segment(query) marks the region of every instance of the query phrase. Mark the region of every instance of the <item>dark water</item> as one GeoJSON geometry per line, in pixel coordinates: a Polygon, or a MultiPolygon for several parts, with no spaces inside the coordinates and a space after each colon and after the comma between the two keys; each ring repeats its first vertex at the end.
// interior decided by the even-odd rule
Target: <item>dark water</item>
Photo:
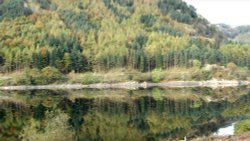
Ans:
{"type": "Polygon", "coordinates": [[[202,136],[206,136],[210,135],[225,125],[231,122],[250,117],[250,93],[248,88],[245,87],[241,88],[225,88],[221,89],[199,88],[171,89],[167,89],[155,88],[148,90],[124,91],[126,90],[92,90],[70,91],[28,91],[0,92],[0,141],[13,141],[18,140],[35,141],[68,141],[72,140],[77,141],[141,141],[176,140],[186,137],[190,139],[202,136]]]}

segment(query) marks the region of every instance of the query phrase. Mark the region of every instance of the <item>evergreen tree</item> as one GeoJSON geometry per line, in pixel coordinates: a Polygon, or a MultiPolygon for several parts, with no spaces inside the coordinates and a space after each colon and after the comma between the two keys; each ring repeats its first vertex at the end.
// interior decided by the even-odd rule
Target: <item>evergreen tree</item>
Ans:
{"type": "Polygon", "coordinates": [[[65,67],[65,71],[67,72],[71,70],[72,66],[72,62],[71,57],[69,53],[65,53],[63,59],[65,67]]]}
{"type": "Polygon", "coordinates": [[[140,58],[140,62],[139,67],[141,72],[143,72],[145,69],[145,59],[143,54],[141,54],[140,58]]]}

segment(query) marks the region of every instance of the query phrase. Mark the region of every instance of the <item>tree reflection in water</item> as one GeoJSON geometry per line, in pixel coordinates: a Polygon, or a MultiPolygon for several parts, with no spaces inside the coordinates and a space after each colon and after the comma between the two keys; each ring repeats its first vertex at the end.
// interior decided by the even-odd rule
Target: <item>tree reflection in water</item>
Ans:
{"type": "Polygon", "coordinates": [[[202,89],[166,89],[154,88],[156,89],[131,91],[117,90],[87,90],[67,92],[41,91],[29,91],[2,93],[2,98],[0,101],[0,138],[4,140],[47,140],[46,136],[51,140],[94,140],[98,141],[127,140],[165,140],[182,139],[186,136],[192,138],[200,136],[209,135],[228,122],[243,118],[250,118],[250,95],[247,88],[234,88],[218,90],[214,90],[206,88],[202,89]]]}

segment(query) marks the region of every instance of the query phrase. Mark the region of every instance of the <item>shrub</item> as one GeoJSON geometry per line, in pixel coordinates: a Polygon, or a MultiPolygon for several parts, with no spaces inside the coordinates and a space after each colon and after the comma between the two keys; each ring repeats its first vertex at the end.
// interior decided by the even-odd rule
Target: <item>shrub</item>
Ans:
{"type": "Polygon", "coordinates": [[[62,81],[66,79],[56,68],[52,67],[47,67],[41,70],[35,69],[28,69],[23,72],[23,73],[18,76],[14,78],[13,79],[11,82],[12,85],[44,85],[54,83],[60,81],[62,81]]]}
{"type": "Polygon", "coordinates": [[[212,79],[212,73],[209,71],[204,71],[204,69],[201,73],[202,75],[201,80],[208,80],[212,79]]]}
{"type": "Polygon", "coordinates": [[[208,80],[212,79],[213,76],[211,71],[203,70],[202,71],[198,71],[194,72],[190,75],[192,75],[192,80],[200,81],[203,80],[208,80]]]}
{"type": "Polygon", "coordinates": [[[87,84],[100,83],[102,79],[100,79],[102,78],[95,75],[92,73],[85,73],[82,78],[81,83],[83,84],[87,84]]]}
{"type": "Polygon", "coordinates": [[[233,63],[228,63],[227,66],[227,68],[231,70],[231,71],[235,71],[237,69],[237,65],[233,63]]]}
{"type": "Polygon", "coordinates": [[[49,67],[46,67],[41,70],[42,76],[41,75],[42,81],[41,83],[43,84],[47,84],[57,82],[55,81],[65,80],[65,78],[59,71],[59,70],[53,67],[47,66],[49,67]]]}
{"type": "Polygon", "coordinates": [[[133,75],[133,80],[139,82],[144,82],[144,81],[148,82],[152,81],[151,75],[148,73],[140,73],[133,75]]]}
{"type": "Polygon", "coordinates": [[[154,82],[158,82],[164,79],[164,74],[161,69],[154,69],[152,72],[152,81],[154,82]]]}
{"type": "Polygon", "coordinates": [[[193,67],[200,68],[201,66],[201,62],[198,60],[192,60],[192,63],[193,67]]]}

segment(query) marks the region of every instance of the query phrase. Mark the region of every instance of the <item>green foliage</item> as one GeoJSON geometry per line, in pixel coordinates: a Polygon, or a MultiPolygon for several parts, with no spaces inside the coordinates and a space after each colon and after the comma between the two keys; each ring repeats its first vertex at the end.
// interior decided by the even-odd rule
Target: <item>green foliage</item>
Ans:
{"type": "Polygon", "coordinates": [[[84,140],[150,140],[154,138],[157,140],[165,140],[163,139],[176,140],[182,139],[188,134],[193,136],[197,135],[201,136],[213,133],[218,128],[232,119],[241,119],[241,117],[249,117],[249,90],[246,88],[226,88],[222,89],[202,88],[179,88],[171,89],[153,88],[153,89],[129,91],[119,90],[93,90],[65,91],[10,91],[1,92],[2,99],[0,105],[0,124],[2,136],[1,140],[30,140],[45,141],[84,140]],[[163,136],[157,136],[163,132],[169,133],[163,136]],[[209,122],[215,118],[221,119],[218,121],[209,122]],[[206,127],[206,131],[200,129],[206,127]],[[222,114],[226,111],[228,115],[222,114]],[[227,99],[222,98],[227,95],[227,99]],[[193,130],[197,130],[194,134],[193,130]]]}
{"type": "Polygon", "coordinates": [[[152,27],[154,24],[156,19],[154,15],[150,14],[143,14],[142,16],[141,14],[140,21],[142,23],[147,27],[152,27]]]}
{"type": "Polygon", "coordinates": [[[56,68],[51,67],[47,67],[41,70],[41,71],[37,69],[29,69],[25,70],[23,74],[19,74],[19,76],[12,79],[8,82],[6,82],[2,85],[42,85],[49,84],[57,82],[62,82],[66,80],[65,76],[59,72],[56,68]]]}
{"type": "Polygon", "coordinates": [[[50,62],[49,60],[48,64],[51,66],[54,66],[64,72],[69,72],[72,70],[79,72],[87,69],[88,68],[86,62],[87,62],[85,58],[82,53],[83,52],[83,48],[82,50],[79,40],[75,37],[70,37],[63,35],[59,36],[61,37],[47,36],[46,35],[45,40],[47,40],[49,45],[53,47],[54,49],[52,52],[48,53],[50,62]],[[56,63],[60,63],[61,64],[56,64],[56,63]]]}
{"type": "Polygon", "coordinates": [[[114,2],[116,2],[121,5],[124,6],[133,6],[134,2],[133,0],[114,0],[114,2]]]}
{"type": "Polygon", "coordinates": [[[168,33],[169,35],[176,36],[180,36],[183,34],[181,33],[166,25],[163,25],[159,27],[156,27],[155,26],[154,31],[164,33],[168,33]]]}
{"type": "Polygon", "coordinates": [[[48,0],[35,0],[35,2],[39,3],[41,8],[44,9],[48,9],[46,10],[50,9],[50,6],[51,2],[48,0]]]}
{"type": "Polygon", "coordinates": [[[94,28],[94,29],[97,28],[96,25],[93,24],[88,17],[84,12],[82,12],[78,14],[71,11],[65,10],[63,11],[61,11],[60,14],[62,18],[67,26],[72,28],[72,30],[78,31],[82,31],[86,32],[91,29],[94,28]]]}
{"type": "Polygon", "coordinates": [[[235,133],[237,134],[241,134],[245,132],[249,132],[250,130],[250,120],[243,120],[239,122],[238,122],[235,127],[235,133]]]}
{"type": "Polygon", "coordinates": [[[134,11],[134,0],[115,0],[113,1],[124,7],[126,7],[129,12],[133,13],[134,11]]]}
{"type": "Polygon", "coordinates": [[[236,27],[230,27],[229,25],[223,24],[217,24],[217,25],[219,28],[224,34],[225,35],[233,41],[241,43],[250,43],[249,39],[250,27],[249,25],[245,25],[236,27]]]}
{"type": "Polygon", "coordinates": [[[164,79],[165,75],[161,69],[154,69],[152,72],[152,81],[155,82],[159,82],[164,79]]]}
{"type": "Polygon", "coordinates": [[[35,2],[39,4],[41,9],[48,10],[53,10],[51,11],[57,10],[57,6],[53,1],[49,0],[32,0],[35,2]]]}
{"type": "MultiPolygon", "coordinates": [[[[104,3],[107,8],[115,14],[118,19],[118,22],[120,22],[129,17],[126,16],[126,15],[119,11],[117,7],[116,7],[112,4],[112,0],[103,0],[104,3]]],[[[123,2],[119,2],[118,0],[118,3],[123,5],[123,2]]]]}
{"type": "MultiPolygon", "coordinates": [[[[194,8],[179,0],[140,1],[130,0],[106,0],[95,2],[77,0],[73,2],[63,1],[37,0],[28,1],[20,0],[5,0],[0,5],[0,16],[5,18],[12,17],[10,20],[1,20],[0,25],[0,44],[1,48],[0,53],[0,71],[4,73],[6,72],[21,71],[26,68],[42,70],[46,67],[54,67],[63,73],[92,71],[93,72],[107,71],[118,68],[133,69],[143,72],[147,72],[156,69],[170,69],[176,67],[185,67],[189,68],[193,67],[192,59],[199,63],[200,68],[206,64],[217,64],[226,66],[230,62],[242,67],[250,67],[249,62],[249,46],[241,44],[228,44],[221,47],[217,48],[222,38],[214,26],[209,25],[205,19],[201,19],[197,16],[194,8]],[[34,10],[34,13],[22,12],[30,9],[34,10]],[[3,11],[4,8],[10,9],[3,11]]],[[[234,74],[242,78],[247,75],[239,71],[234,74]]]]}
{"type": "Polygon", "coordinates": [[[146,35],[141,34],[137,35],[133,42],[131,44],[127,44],[127,46],[129,49],[129,56],[132,58],[129,60],[131,65],[132,65],[132,67],[138,68],[142,71],[145,71],[146,67],[146,63],[147,57],[145,54],[144,48],[148,40],[148,37],[146,35]]]}
{"type": "Polygon", "coordinates": [[[64,77],[56,68],[52,67],[46,67],[42,69],[41,72],[42,77],[41,78],[43,79],[41,83],[44,84],[49,84],[55,82],[57,82],[64,79],[64,77]]]}
{"type": "Polygon", "coordinates": [[[192,76],[192,80],[200,81],[207,80],[211,80],[213,76],[213,73],[210,71],[202,70],[198,72],[194,72],[190,75],[192,75],[191,78],[192,76]]]}
{"type": "Polygon", "coordinates": [[[212,73],[209,71],[202,71],[201,75],[202,74],[201,76],[203,76],[199,79],[202,80],[211,80],[212,78],[212,73]]]}
{"type": "Polygon", "coordinates": [[[180,22],[189,23],[191,22],[191,16],[186,13],[183,14],[178,12],[174,12],[176,13],[171,13],[171,17],[176,20],[180,22]]]}
{"type": "Polygon", "coordinates": [[[169,15],[174,19],[180,22],[189,23],[192,21],[192,20],[197,18],[197,15],[194,8],[190,6],[189,6],[184,2],[180,0],[161,0],[158,2],[158,6],[161,11],[164,15],[169,15]]]}
{"type": "Polygon", "coordinates": [[[94,74],[90,73],[85,73],[82,78],[81,83],[84,84],[91,84],[98,83],[102,82],[102,81],[101,77],[95,76],[94,74]]]}
{"type": "Polygon", "coordinates": [[[15,18],[21,16],[27,16],[32,14],[32,12],[29,8],[25,6],[25,0],[4,0],[3,3],[0,3],[0,21],[4,19],[5,18],[15,18]]]}
{"type": "Polygon", "coordinates": [[[72,130],[72,127],[68,124],[69,116],[59,110],[57,111],[55,111],[46,113],[47,122],[43,125],[44,127],[37,121],[36,121],[33,119],[30,120],[28,124],[24,127],[23,132],[24,133],[20,134],[20,139],[21,137],[22,141],[29,141],[33,140],[44,141],[50,140],[51,141],[66,141],[73,140],[74,138],[74,134],[72,130]],[[44,128],[43,132],[39,130],[39,128],[44,128]],[[63,134],[64,136],[61,135],[63,134]]]}
{"type": "Polygon", "coordinates": [[[193,67],[200,68],[202,64],[201,63],[199,60],[192,60],[192,63],[193,67]]]}
{"type": "Polygon", "coordinates": [[[246,44],[227,44],[223,46],[220,49],[220,51],[224,54],[222,55],[227,56],[227,63],[229,63],[230,62],[235,64],[239,66],[248,66],[246,67],[250,68],[250,56],[249,58],[250,54],[250,45],[246,44]]]}

